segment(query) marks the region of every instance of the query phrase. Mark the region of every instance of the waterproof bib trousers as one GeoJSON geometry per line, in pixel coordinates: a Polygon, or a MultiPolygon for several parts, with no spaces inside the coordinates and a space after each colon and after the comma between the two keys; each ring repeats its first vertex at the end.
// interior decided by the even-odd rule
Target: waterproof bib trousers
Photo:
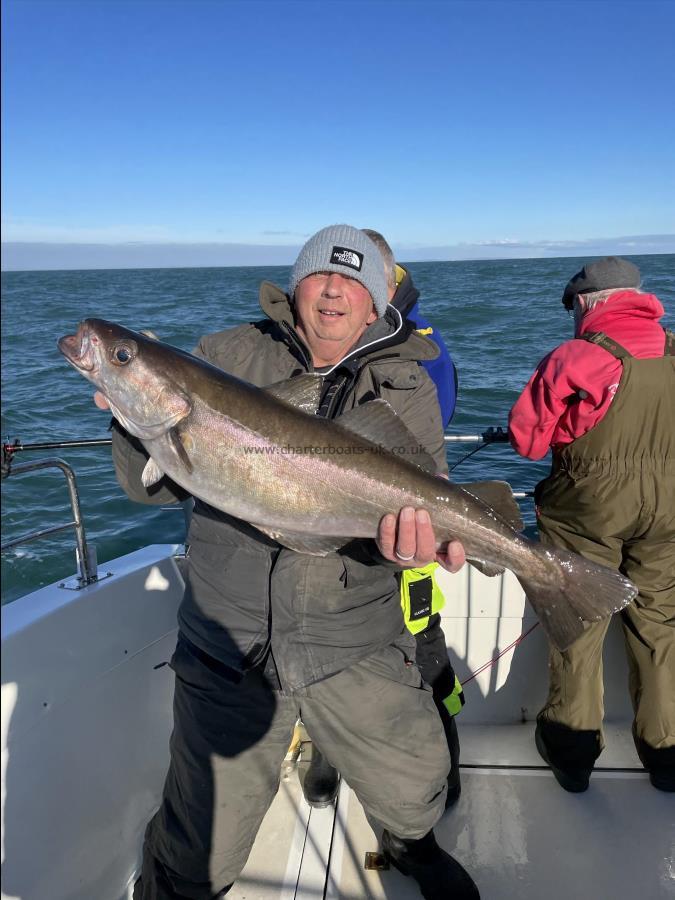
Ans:
{"type": "MultiPolygon", "coordinates": [[[[622,361],[623,369],[617,393],[604,418],[592,430],[555,453],[551,475],[537,486],[535,495],[541,541],[577,552],[589,559],[621,570],[640,589],[636,600],[621,613],[629,670],[629,687],[634,713],[633,734],[639,757],[648,771],[664,768],[675,772],[675,359],[671,354],[660,358],[634,359],[625,349],[602,334],[586,336],[622,361]]],[[[604,746],[602,730],[603,712],[602,646],[609,622],[588,623],[582,636],[563,654],[551,647],[549,697],[538,718],[538,725],[552,763],[564,769],[591,769],[604,746]]],[[[673,346],[667,339],[666,352],[673,346]]]]}

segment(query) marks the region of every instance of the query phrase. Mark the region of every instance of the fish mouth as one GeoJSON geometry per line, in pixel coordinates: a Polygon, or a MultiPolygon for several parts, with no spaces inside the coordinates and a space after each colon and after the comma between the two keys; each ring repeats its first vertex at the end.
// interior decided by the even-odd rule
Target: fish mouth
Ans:
{"type": "Polygon", "coordinates": [[[58,348],[72,366],[82,372],[93,372],[95,364],[94,348],[89,327],[85,321],[79,324],[77,333],[61,337],[57,343],[58,348]]]}

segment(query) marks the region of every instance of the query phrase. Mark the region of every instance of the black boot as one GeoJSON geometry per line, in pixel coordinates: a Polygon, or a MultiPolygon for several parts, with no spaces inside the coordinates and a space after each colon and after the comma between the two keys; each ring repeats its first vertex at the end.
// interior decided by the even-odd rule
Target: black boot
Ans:
{"type": "Polygon", "coordinates": [[[449,809],[455,805],[459,799],[461,792],[461,788],[459,768],[457,767],[452,767],[447,779],[447,792],[445,804],[445,810],[449,809]]]}
{"type": "MultiPolygon", "coordinates": [[[[142,900],[146,897],[152,898],[152,900],[163,900],[163,898],[171,898],[171,900],[187,900],[187,896],[183,894],[177,894],[170,885],[163,885],[161,884],[151,885],[148,891],[144,891],[142,877],[139,877],[135,882],[133,891],[132,900],[142,900]]],[[[232,883],[216,894],[212,896],[211,900],[222,900],[230,890],[234,884],[232,883]]]]}
{"type": "Polygon", "coordinates": [[[447,779],[448,787],[445,805],[446,811],[458,801],[461,791],[459,762],[460,756],[460,749],[457,729],[454,716],[448,715],[449,722],[443,721],[450,754],[451,764],[451,768],[447,779]]]}
{"type": "Polygon", "coordinates": [[[634,737],[637,751],[642,764],[649,774],[650,781],[653,787],[666,792],[675,792],[675,746],[660,748],[654,748],[643,740],[635,736],[635,729],[633,728],[634,737]]]}
{"type": "Polygon", "coordinates": [[[414,879],[418,883],[424,900],[480,900],[478,888],[464,868],[452,857],[437,844],[433,830],[419,840],[407,840],[398,837],[385,830],[382,837],[382,849],[384,854],[401,873],[414,879]]]}
{"type": "Polygon", "coordinates": [[[305,799],[312,808],[324,808],[329,806],[334,802],[337,795],[339,780],[339,775],[337,771],[325,758],[320,752],[315,744],[312,744],[312,757],[302,785],[305,799]]]}
{"type": "Polygon", "coordinates": [[[540,756],[549,766],[555,778],[564,790],[575,793],[588,790],[590,777],[596,760],[600,753],[600,733],[593,730],[575,730],[559,723],[539,719],[535,732],[535,743],[540,756]]]}

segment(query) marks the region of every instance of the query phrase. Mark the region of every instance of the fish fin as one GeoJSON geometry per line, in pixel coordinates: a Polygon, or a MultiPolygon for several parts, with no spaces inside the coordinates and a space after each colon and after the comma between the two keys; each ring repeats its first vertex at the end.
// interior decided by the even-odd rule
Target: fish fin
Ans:
{"type": "Polygon", "coordinates": [[[492,509],[504,522],[517,531],[522,531],[524,527],[520,509],[513,495],[510,485],[504,481],[492,480],[468,483],[455,483],[455,485],[480,500],[492,509]]]}
{"type": "Polygon", "coordinates": [[[180,431],[174,427],[166,434],[171,448],[178,459],[181,465],[187,472],[191,474],[194,468],[187,452],[186,444],[191,445],[191,439],[189,434],[180,431]]]}
{"type": "Polygon", "coordinates": [[[434,458],[420,446],[419,441],[409,430],[387,401],[379,398],[345,412],[335,420],[337,424],[367,440],[399,456],[404,456],[408,461],[433,474],[437,474],[438,468],[434,458]]]}
{"type": "Polygon", "coordinates": [[[314,415],[319,407],[324,380],[321,375],[311,374],[303,374],[265,387],[263,390],[277,399],[285,402],[309,414],[314,415]]]}
{"type": "Polygon", "coordinates": [[[285,532],[277,531],[258,525],[254,526],[271,538],[285,547],[300,553],[317,556],[325,556],[348,543],[352,538],[346,537],[322,536],[316,537],[306,533],[285,532]]]}
{"type": "Polygon", "coordinates": [[[584,622],[602,621],[629,605],[637,595],[638,589],[632,582],[616,570],[589,560],[571,551],[541,545],[541,550],[558,569],[559,577],[555,585],[543,585],[529,578],[517,576],[530,603],[552,643],[561,651],[566,650],[584,631],[584,622]]]}
{"type": "Polygon", "coordinates": [[[499,566],[481,559],[481,560],[473,558],[467,557],[467,560],[473,567],[486,576],[491,577],[503,574],[505,570],[504,567],[499,566]]]}
{"type": "Polygon", "coordinates": [[[152,457],[150,457],[147,462],[144,468],[141,476],[141,480],[144,487],[148,488],[159,481],[165,474],[152,457]]]}
{"type": "Polygon", "coordinates": [[[161,342],[161,340],[157,334],[153,330],[149,329],[141,329],[139,333],[151,339],[156,341],[161,342]]]}

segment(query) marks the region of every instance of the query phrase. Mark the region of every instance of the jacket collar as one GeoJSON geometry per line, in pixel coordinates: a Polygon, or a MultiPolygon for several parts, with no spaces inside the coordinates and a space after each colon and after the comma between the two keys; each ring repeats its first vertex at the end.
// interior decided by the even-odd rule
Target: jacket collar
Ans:
{"type": "Polygon", "coordinates": [[[665,313],[663,306],[656,296],[631,289],[619,289],[608,297],[606,301],[600,303],[584,314],[575,336],[580,337],[585,334],[625,326],[629,328],[633,326],[638,326],[647,322],[655,324],[665,313]]]}

